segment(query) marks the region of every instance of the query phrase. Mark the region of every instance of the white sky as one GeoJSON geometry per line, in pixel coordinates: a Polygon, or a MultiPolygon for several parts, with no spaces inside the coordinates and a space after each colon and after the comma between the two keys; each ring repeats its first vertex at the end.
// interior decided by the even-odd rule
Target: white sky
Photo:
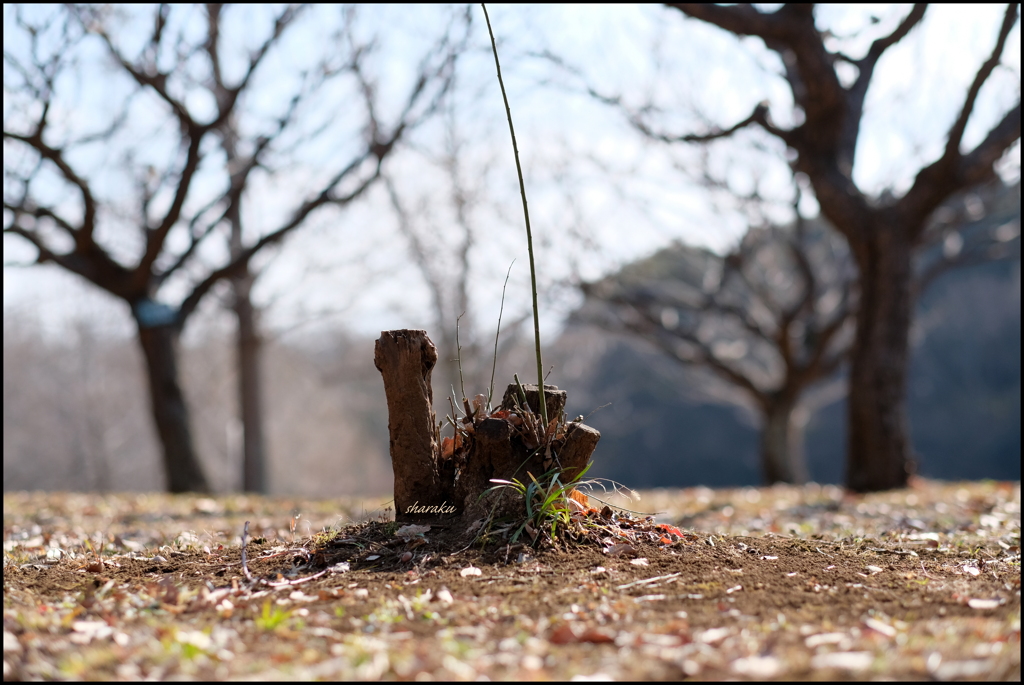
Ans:
{"type": "MultiPolygon", "coordinates": [[[[776,122],[791,121],[791,97],[780,76],[778,58],[754,38],[738,41],[718,30],[659,6],[490,6],[524,166],[542,285],[567,277],[573,269],[592,279],[626,261],[650,253],[674,238],[722,250],[740,235],[745,225],[735,212],[720,211],[686,177],[695,165],[695,148],[668,148],[640,140],[617,113],[582,94],[580,80],[533,56],[548,49],[582,70],[588,83],[633,105],[651,101],[662,111],[650,121],[670,133],[695,130],[702,117],[726,126],[747,116],[757,102],[768,100],[776,122]],[[586,249],[566,235],[573,224],[590,236],[600,249],[586,249]]],[[[360,204],[343,212],[325,211],[258,263],[270,263],[258,282],[256,302],[267,307],[266,321],[277,331],[316,321],[325,309],[339,312],[321,321],[372,334],[388,328],[427,326],[432,322],[425,288],[395,227],[381,186],[360,204]]],[[[991,50],[1004,10],[997,5],[932,5],[923,24],[882,58],[869,94],[854,177],[865,191],[905,190],[922,160],[934,159],[975,71],[991,50]]],[[[482,329],[492,330],[507,264],[516,258],[505,306],[509,319],[529,307],[528,266],[515,168],[483,18],[474,7],[474,45],[459,69],[460,130],[468,137],[465,178],[479,198],[471,303],[482,329]]],[[[4,309],[37,313],[56,334],[76,316],[97,319],[111,330],[131,331],[126,306],[52,267],[4,268],[4,309]]],[[[360,7],[361,17],[380,30],[380,76],[385,97],[403,91],[393,84],[410,74],[408,54],[416,55],[443,19],[437,6],[391,7],[360,7]]],[[[337,146],[312,149],[288,177],[264,182],[245,211],[246,224],[254,231],[268,228],[350,141],[338,137],[337,146]]],[[[817,24],[832,31],[845,53],[860,57],[872,39],[889,32],[907,12],[907,5],[821,6],[817,24]]],[[[1020,96],[1020,34],[1019,21],[1003,54],[1004,63],[983,90],[964,142],[973,146],[1020,96]]],[[[780,158],[727,143],[714,146],[711,167],[743,191],[759,176],[766,191],[786,192],[788,180],[780,158]]],[[[268,63],[254,107],[274,109],[278,87],[288,90],[293,67],[325,43],[326,17],[298,25],[281,57],[268,63]]],[[[389,169],[411,203],[444,200],[443,187],[421,153],[406,151],[389,160],[389,169]]],[[[111,91],[90,88],[88,78],[107,78],[84,63],[77,109],[66,113],[71,125],[96,119],[111,91]]],[[[545,288],[542,330],[548,338],[575,301],[570,292],[545,288]]],[[[419,150],[439,148],[441,127],[432,124],[412,138],[419,150]]],[[[4,236],[5,262],[32,258],[21,239],[4,236]]],[[[422,216],[435,215],[439,242],[447,239],[446,207],[424,204],[422,216]]],[[[247,14],[232,26],[240,35],[261,30],[260,14],[247,14]]],[[[1004,162],[1009,174],[1019,173],[1019,143],[1004,162]]],[[[11,6],[5,6],[5,49],[18,50],[9,40],[11,6]]],[[[341,109],[328,98],[319,104],[328,119],[341,109]]],[[[96,167],[113,163],[95,153],[81,164],[96,167]]],[[[5,72],[4,123],[12,116],[5,72]]],[[[142,126],[137,135],[160,137],[142,126]]]]}

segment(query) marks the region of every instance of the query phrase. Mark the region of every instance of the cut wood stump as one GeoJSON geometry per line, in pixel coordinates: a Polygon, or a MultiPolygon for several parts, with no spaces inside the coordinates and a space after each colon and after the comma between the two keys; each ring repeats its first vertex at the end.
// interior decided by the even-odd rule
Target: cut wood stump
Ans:
{"type": "Polygon", "coordinates": [[[460,425],[454,436],[441,438],[442,425],[437,423],[432,406],[431,372],[437,360],[437,350],[423,330],[383,331],[375,346],[375,365],[383,377],[389,416],[390,453],[393,465],[396,521],[420,523],[456,519],[468,524],[499,508],[502,515],[522,508],[522,502],[508,496],[510,491],[499,491],[483,496],[493,486],[492,479],[529,481],[531,473],[535,478],[556,470],[562,483],[571,481],[586,468],[601,436],[597,430],[578,421],[565,422],[566,392],[548,384],[544,389],[549,424],[544,427],[539,410],[538,386],[509,384],[500,406],[488,413],[482,402],[462,402],[468,414],[457,421],[460,425]]]}

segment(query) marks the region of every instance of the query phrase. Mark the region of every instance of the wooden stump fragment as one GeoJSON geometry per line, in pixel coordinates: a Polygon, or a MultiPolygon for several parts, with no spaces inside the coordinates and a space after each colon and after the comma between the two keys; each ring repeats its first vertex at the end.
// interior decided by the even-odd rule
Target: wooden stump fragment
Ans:
{"type": "Polygon", "coordinates": [[[586,467],[601,435],[594,428],[575,422],[565,423],[563,415],[567,393],[550,384],[544,387],[549,422],[545,427],[539,413],[539,391],[537,385],[523,384],[527,407],[523,407],[518,385],[510,384],[500,407],[489,416],[477,415],[461,419],[457,441],[446,437],[442,446],[432,406],[431,373],[438,353],[424,331],[416,330],[383,331],[375,346],[375,363],[384,380],[389,416],[390,450],[394,475],[396,521],[427,522],[460,516],[466,524],[500,508],[505,514],[523,503],[495,494],[480,498],[492,486],[491,479],[518,480],[528,484],[531,473],[535,478],[557,469],[563,484],[573,479],[586,467]]]}
{"type": "Polygon", "coordinates": [[[437,351],[424,330],[403,330],[383,331],[375,345],[374,364],[382,374],[387,399],[390,450],[395,481],[395,502],[396,520],[414,520],[437,517],[416,514],[411,508],[442,505],[446,492],[442,491],[437,465],[436,425],[432,405],[431,372],[438,358],[437,351]]]}
{"type": "MultiPolygon", "coordinates": [[[[559,389],[553,385],[545,384],[545,403],[549,421],[560,417],[567,400],[567,392],[559,389]]],[[[521,401],[516,384],[509,384],[503,397],[501,408],[507,410],[513,410],[521,401]]],[[[539,414],[539,390],[537,384],[522,384],[528,407],[539,414]]]]}

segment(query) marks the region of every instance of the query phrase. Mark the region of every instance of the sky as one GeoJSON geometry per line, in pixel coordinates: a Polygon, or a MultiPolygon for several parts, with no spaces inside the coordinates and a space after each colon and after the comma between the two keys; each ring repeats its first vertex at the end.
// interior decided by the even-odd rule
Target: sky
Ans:
{"type": "MultiPolygon", "coordinates": [[[[563,283],[574,278],[594,279],[675,239],[723,251],[741,235],[747,223],[725,194],[711,195],[694,183],[702,165],[697,148],[649,143],[632,131],[620,112],[594,101],[584,90],[590,86],[635,108],[653,104],[651,123],[671,133],[699,130],[709,122],[727,125],[744,118],[765,99],[776,122],[792,123],[792,103],[777,56],[752,37],[741,40],[661,6],[489,5],[523,161],[541,283],[542,330],[553,336],[579,297],[563,283]],[[564,67],[542,55],[557,54],[564,67]]],[[[325,211],[255,263],[263,270],[254,295],[270,330],[289,337],[338,325],[361,334],[432,324],[431,302],[381,184],[346,211],[325,211]]],[[[883,57],[870,90],[853,177],[865,192],[905,191],[923,160],[935,159],[976,69],[991,50],[1004,8],[997,5],[940,5],[931,7],[922,25],[883,57]]],[[[482,16],[474,5],[471,48],[460,64],[451,128],[461,136],[460,176],[472,199],[470,220],[475,232],[471,276],[471,316],[479,330],[493,330],[506,271],[514,258],[505,307],[510,319],[529,308],[528,269],[521,206],[508,132],[482,16]]],[[[78,279],[50,267],[9,266],[32,258],[21,239],[4,235],[4,311],[38,316],[53,336],[67,336],[69,322],[85,317],[112,333],[132,334],[127,308],[78,279]]],[[[326,136],[283,163],[281,173],[259,179],[243,216],[253,235],[269,228],[359,140],[359,115],[346,105],[352,93],[341,88],[312,101],[309,130],[323,125],[326,136]]],[[[449,188],[437,162],[444,150],[445,127],[439,119],[417,130],[386,167],[422,233],[430,238],[436,264],[453,264],[460,236],[448,198],[449,188]]],[[[394,111],[412,76],[410,67],[456,9],[449,6],[360,6],[358,39],[377,38],[373,63],[383,111],[394,111]]],[[[257,93],[248,104],[254,127],[278,111],[296,86],[295,71],[316,61],[340,16],[334,8],[317,7],[296,26],[258,75],[257,93]]],[[[710,148],[708,167],[736,191],[747,192],[756,183],[775,203],[764,210],[773,220],[786,220],[789,182],[781,146],[754,132],[710,148]],[[754,153],[748,143],[760,143],[766,150],[754,153]]],[[[54,110],[68,132],[100,124],[127,90],[112,74],[96,44],[83,44],[76,79],[68,82],[64,110],[54,110]]],[[[833,34],[830,45],[858,58],[874,38],[889,33],[909,9],[904,5],[820,6],[816,22],[833,34]]],[[[1020,98],[1020,22],[1004,50],[1003,63],[984,88],[963,142],[970,147],[1020,98]]],[[[138,142],[136,162],[159,161],[168,155],[166,121],[149,113],[158,105],[143,95],[134,105],[130,138],[138,142]]],[[[102,190],[126,206],[133,178],[111,172],[119,159],[110,148],[87,150],[75,161],[100,176],[102,190]]],[[[224,45],[237,48],[236,67],[250,40],[270,25],[265,9],[234,8],[224,45]]],[[[125,257],[138,248],[129,237],[127,209],[106,228],[125,257]]],[[[19,100],[9,92],[9,67],[5,60],[4,128],[19,120],[19,100]]],[[[24,50],[6,5],[4,27],[5,51],[24,50]]],[[[136,17],[119,37],[126,50],[135,49],[143,22],[136,17]]],[[[1005,176],[1020,175],[1019,142],[1001,163],[1005,176]]],[[[199,88],[187,101],[195,113],[211,107],[199,88]]],[[[186,34],[202,29],[194,13],[181,20],[186,34]]],[[[180,298],[184,283],[169,287],[167,299],[180,298]]],[[[211,323],[220,301],[206,302],[211,323]]]]}

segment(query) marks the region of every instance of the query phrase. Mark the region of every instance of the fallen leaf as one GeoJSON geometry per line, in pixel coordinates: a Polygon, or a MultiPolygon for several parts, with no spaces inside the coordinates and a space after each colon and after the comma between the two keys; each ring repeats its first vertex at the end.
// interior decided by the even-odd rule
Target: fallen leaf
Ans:
{"type": "Polygon", "coordinates": [[[684,537],[683,533],[677,528],[668,524],[658,524],[656,527],[664,531],[677,536],[677,537],[682,538],[684,537]]]}
{"type": "Polygon", "coordinates": [[[600,628],[590,627],[578,638],[580,642],[585,642],[599,644],[615,642],[615,634],[606,628],[600,628]]]}
{"type": "Polygon", "coordinates": [[[812,635],[805,638],[805,645],[810,649],[814,649],[820,646],[838,644],[848,637],[845,633],[834,632],[832,633],[827,633],[812,635]]]}
{"type": "Polygon", "coordinates": [[[619,556],[625,554],[635,554],[636,550],[632,545],[625,543],[618,543],[620,544],[615,544],[605,549],[604,553],[610,556],[619,556]]]}
{"type": "Polygon", "coordinates": [[[729,629],[725,628],[713,628],[703,631],[697,638],[698,641],[708,644],[713,644],[722,640],[729,635],[729,629]]]}
{"type": "Polygon", "coordinates": [[[973,598],[968,600],[967,604],[970,608],[984,610],[997,608],[1004,602],[1000,599],[987,599],[973,598]]]}
{"type": "Polygon", "coordinates": [[[738,674],[757,679],[766,679],[774,677],[782,671],[782,664],[776,657],[770,657],[752,656],[738,659],[732,663],[731,668],[738,674]]]}
{"type": "Polygon", "coordinates": [[[405,538],[409,538],[426,533],[432,528],[428,525],[419,525],[411,524],[400,527],[395,533],[396,536],[405,538]]]}
{"type": "Polygon", "coordinates": [[[580,641],[581,630],[575,624],[569,623],[563,623],[554,629],[549,637],[549,641],[554,644],[567,644],[580,641]]]}
{"type": "Polygon", "coordinates": [[[853,671],[861,671],[869,669],[873,661],[873,655],[869,652],[836,652],[832,653],[818,654],[811,658],[811,667],[818,669],[835,669],[853,671]]]}
{"type": "Polygon", "coordinates": [[[896,629],[891,626],[873,618],[867,618],[863,621],[867,627],[887,637],[894,637],[897,633],[896,629]]]}

